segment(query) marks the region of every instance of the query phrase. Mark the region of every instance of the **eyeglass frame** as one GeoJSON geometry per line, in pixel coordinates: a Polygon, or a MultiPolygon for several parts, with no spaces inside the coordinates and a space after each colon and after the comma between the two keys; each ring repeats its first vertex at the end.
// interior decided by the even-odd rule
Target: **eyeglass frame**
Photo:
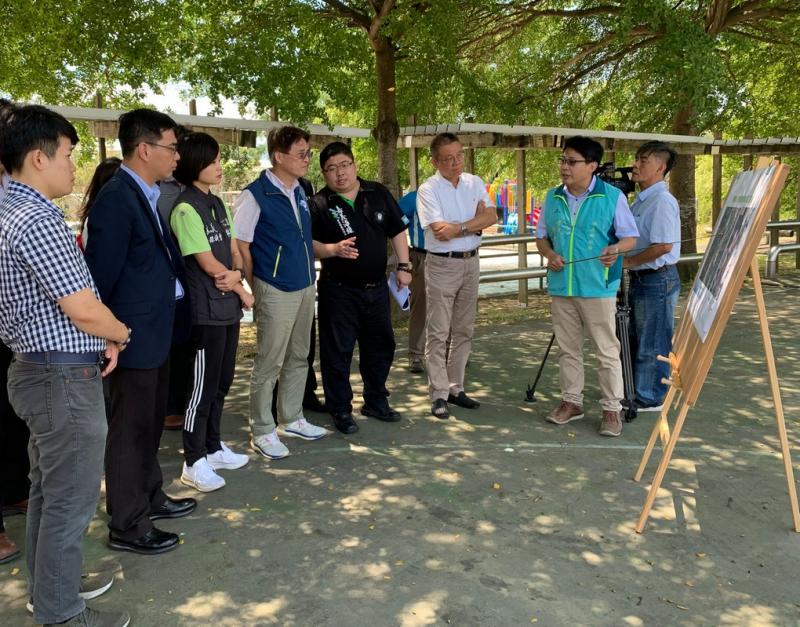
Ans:
{"type": "Polygon", "coordinates": [[[299,155],[290,152],[286,152],[278,151],[282,154],[295,158],[301,161],[310,161],[313,155],[313,149],[309,149],[304,151],[299,155]]]}
{"type": "Polygon", "coordinates": [[[338,164],[332,164],[321,169],[324,174],[332,174],[337,173],[340,171],[346,171],[355,165],[355,161],[352,160],[338,164]]]}
{"type": "Polygon", "coordinates": [[[466,157],[464,150],[460,150],[459,152],[454,155],[450,155],[442,158],[438,157],[434,158],[436,162],[447,166],[451,166],[457,163],[462,163],[465,161],[466,157]]]}
{"type": "Polygon", "coordinates": [[[561,165],[565,165],[571,168],[578,163],[589,163],[589,161],[585,159],[571,159],[567,158],[563,157],[558,158],[558,163],[561,165]]]}
{"type": "Polygon", "coordinates": [[[174,156],[178,151],[177,144],[165,145],[159,144],[154,142],[144,141],[140,142],[154,147],[160,147],[169,150],[174,156]]]}

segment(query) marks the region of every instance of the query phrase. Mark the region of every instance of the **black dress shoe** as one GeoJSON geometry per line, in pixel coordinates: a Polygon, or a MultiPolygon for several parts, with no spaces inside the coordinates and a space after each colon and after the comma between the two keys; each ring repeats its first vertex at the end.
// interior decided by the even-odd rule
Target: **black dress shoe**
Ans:
{"type": "Polygon", "coordinates": [[[345,434],[352,434],[357,432],[359,428],[350,412],[337,412],[332,414],[333,421],[336,429],[345,434]]]}
{"type": "Polygon", "coordinates": [[[450,394],[446,402],[454,404],[463,408],[470,409],[475,409],[481,406],[479,402],[467,396],[463,390],[456,396],[450,394]]]}
{"type": "Polygon", "coordinates": [[[311,411],[322,413],[327,413],[328,409],[327,405],[319,400],[315,393],[304,399],[302,405],[304,409],[311,411]]]}
{"type": "Polygon", "coordinates": [[[361,415],[375,418],[382,421],[389,422],[396,422],[401,420],[401,415],[396,411],[387,405],[385,409],[379,409],[366,405],[361,408],[361,415]]]}
{"type": "Polygon", "coordinates": [[[129,551],[145,555],[160,554],[171,550],[177,547],[179,543],[179,536],[176,534],[162,531],[154,527],[150,532],[134,540],[126,540],[116,537],[113,531],[109,533],[109,545],[112,549],[129,551]]]}
{"type": "Polygon", "coordinates": [[[193,498],[175,499],[168,497],[160,508],[149,514],[150,520],[167,519],[181,518],[188,515],[193,512],[197,505],[197,501],[193,498]]]}

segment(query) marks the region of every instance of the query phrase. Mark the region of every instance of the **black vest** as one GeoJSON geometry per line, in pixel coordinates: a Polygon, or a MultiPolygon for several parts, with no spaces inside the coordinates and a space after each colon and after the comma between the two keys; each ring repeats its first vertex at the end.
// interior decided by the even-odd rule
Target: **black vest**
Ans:
{"type": "MultiPolygon", "coordinates": [[[[188,286],[190,296],[193,324],[217,326],[225,326],[237,323],[242,317],[240,297],[233,292],[223,293],[215,287],[214,279],[202,269],[192,254],[185,257],[188,286]]],[[[223,203],[218,197],[211,193],[206,194],[192,186],[183,191],[175,202],[174,212],[183,203],[189,204],[202,219],[204,230],[214,257],[228,269],[232,269],[231,230],[223,203]]]]}

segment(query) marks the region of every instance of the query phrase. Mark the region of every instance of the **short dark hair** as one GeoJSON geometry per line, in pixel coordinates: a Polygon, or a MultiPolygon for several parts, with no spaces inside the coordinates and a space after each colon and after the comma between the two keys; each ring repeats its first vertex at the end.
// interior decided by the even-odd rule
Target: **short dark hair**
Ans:
{"type": "Polygon", "coordinates": [[[126,112],[119,117],[119,126],[118,137],[121,147],[122,154],[124,158],[130,157],[134,152],[138,144],[144,142],[157,142],[166,130],[175,130],[178,126],[174,120],[166,114],[150,109],[141,108],[126,112]]]}
{"type": "Polygon", "coordinates": [[[268,135],[268,153],[271,160],[276,152],[288,153],[292,145],[301,140],[308,142],[310,138],[310,134],[306,131],[297,127],[288,125],[272,129],[268,135]]]}
{"type": "Polygon", "coordinates": [[[638,148],[635,155],[636,158],[645,157],[654,155],[663,160],[666,166],[664,174],[666,175],[674,166],[677,159],[677,152],[671,146],[664,142],[653,140],[645,143],[638,148]]]}
{"type": "Polygon", "coordinates": [[[439,150],[443,146],[460,141],[457,135],[449,132],[444,132],[436,135],[431,142],[430,147],[430,151],[433,158],[437,158],[439,150]]]}
{"type": "Polygon", "coordinates": [[[61,137],[68,138],[74,147],[79,141],[78,134],[70,122],[60,114],[40,105],[29,105],[13,108],[4,118],[4,122],[0,127],[0,161],[9,173],[21,170],[27,155],[34,150],[41,150],[50,158],[54,157],[61,137]]]}
{"type": "Polygon", "coordinates": [[[180,157],[173,175],[177,181],[188,187],[198,180],[200,172],[214,162],[220,152],[219,143],[211,136],[200,131],[183,136],[178,143],[177,151],[180,157]]]}
{"type": "Polygon", "coordinates": [[[345,143],[340,141],[336,141],[326,145],[320,154],[319,160],[321,169],[323,169],[327,161],[331,158],[337,155],[344,155],[355,161],[355,159],[351,147],[345,143]]]}
{"type": "Polygon", "coordinates": [[[579,153],[588,163],[593,162],[600,164],[602,160],[604,152],[603,146],[598,142],[588,137],[582,136],[575,136],[567,138],[564,143],[563,150],[571,149],[579,153]]]}

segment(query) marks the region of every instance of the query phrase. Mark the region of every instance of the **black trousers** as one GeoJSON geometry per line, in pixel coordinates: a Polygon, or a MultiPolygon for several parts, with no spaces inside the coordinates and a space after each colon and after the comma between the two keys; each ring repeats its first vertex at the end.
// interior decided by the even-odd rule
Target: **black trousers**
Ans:
{"type": "Polygon", "coordinates": [[[326,402],[331,412],[352,412],[352,390],[349,379],[353,352],[357,341],[359,349],[359,368],[364,386],[364,403],[381,411],[388,407],[387,398],[389,394],[385,385],[394,358],[395,342],[391,319],[388,286],[382,281],[372,288],[357,288],[321,280],[318,285],[321,373],[326,402]]]}
{"type": "Polygon", "coordinates": [[[190,339],[185,342],[172,345],[170,352],[169,386],[166,410],[166,415],[182,415],[187,404],[189,391],[192,379],[192,371],[194,356],[194,348],[190,339]]]}
{"type": "MultiPolygon", "coordinates": [[[[28,498],[30,483],[28,476],[30,467],[28,453],[29,430],[25,422],[18,417],[9,402],[7,388],[8,368],[12,360],[13,352],[0,341],[0,508],[5,504],[13,504],[28,498]]],[[[2,513],[0,509],[0,532],[4,531],[2,513]]]]}
{"type": "Polygon", "coordinates": [[[163,478],[157,456],[163,425],[168,391],[169,359],[158,368],[141,370],[117,367],[110,376],[111,410],[105,456],[107,510],[111,517],[109,528],[122,540],[133,540],[149,532],[154,527],[148,515],[162,506],[167,498],[162,489],[163,478]]]}
{"type": "Polygon", "coordinates": [[[224,401],[233,381],[240,327],[238,323],[226,326],[194,325],[192,332],[192,341],[194,356],[191,382],[188,399],[184,414],[183,444],[186,463],[190,467],[198,460],[221,449],[221,439],[220,430],[224,401]]]}

